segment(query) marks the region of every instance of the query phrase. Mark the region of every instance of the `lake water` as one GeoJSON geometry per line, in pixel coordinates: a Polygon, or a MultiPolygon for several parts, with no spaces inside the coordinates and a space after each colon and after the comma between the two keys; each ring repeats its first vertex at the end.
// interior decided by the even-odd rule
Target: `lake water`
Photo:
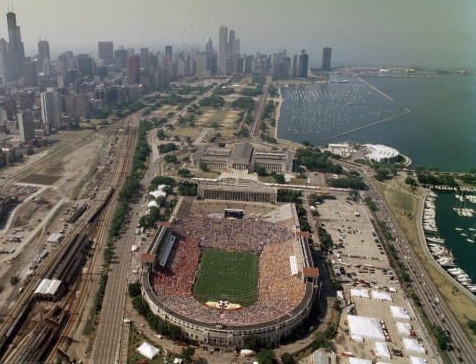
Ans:
{"type": "MultiPolygon", "coordinates": [[[[294,85],[281,88],[283,102],[278,123],[278,138],[287,139],[299,143],[306,140],[315,145],[324,145],[330,142],[353,141],[361,143],[384,144],[395,148],[412,159],[414,165],[433,167],[447,171],[467,171],[472,168],[476,168],[476,77],[472,75],[454,75],[386,77],[373,76],[369,77],[344,79],[342,76],[332,75],[328,84],[294,85]]],[[[453,193],[439,194],[436,205],[436,219],[440,234],[446,241],[446,245],[452,250],[458,265],[463,269],[476,281],[476,243],[471,243],[466,239],[475,240],[476,218],[464,218],[457,215],[453,208],[461,205],[453,193]]],[[[468,207],[476,209],[476,205],[467,202],[468,207]]]]}
{"type": "Polygon", "coordinates": [[[278,137],[300,143],[305,139],[315,145],[322,145],[330,142],[351,141],[363,143],[384,144],[395,148],[412,159],[415,165],[419,165],[453,171],[467,171],[472,168],[476,168],[476,77],[472,75],[441,75],[424,77],[364,77],[363,79],[391,98],[387,98],[357,78],[334,78],[335,83],[304,85],[293,85],[280,89],[284,100],[281,109],[278,127],[278,137]],[[400,117],[361,130],[351,131],[357,128],[367,126],[384,119],[404,113],[406,107],[410,112],[400,117]]]}

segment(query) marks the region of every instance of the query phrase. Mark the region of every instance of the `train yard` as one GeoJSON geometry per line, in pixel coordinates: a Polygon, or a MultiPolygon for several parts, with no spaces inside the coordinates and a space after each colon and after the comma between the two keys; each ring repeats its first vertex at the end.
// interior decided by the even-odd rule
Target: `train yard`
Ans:
{"type": "MultiPolygon", "coordinates": [[[[94,176],[95,191],[88,194],[89,198],[75,204],[76,208],[65,218],[61,218],[65,227],[64,239],[55,247],[38,257],[38,267],[23,282],[15,302],[4,316],[0,329],[0,360],[5,363],[34,362],[55,362],[57,357],[69,359],[68,350],[81,322],[81,313],[89,298],[93,296],[98,286],[103,249],[108,235],[108,223],[111,219],[118,196],[117,191],[129,173],[136,137],[137,120],[131,117],[109,128],[108,133],[101,133],[100,138],[108,140],[108,151],[102,156],[104,167],[99,166],[94,176]]],[[[44,156],[21,168],[17,167],[3,178],[2,191],[37,173],[43,173],[80,147],[87,143],[88,136],[61,143],[44,156]]],[[[63,215],[57,214],[56,221],[63,215]]]]}

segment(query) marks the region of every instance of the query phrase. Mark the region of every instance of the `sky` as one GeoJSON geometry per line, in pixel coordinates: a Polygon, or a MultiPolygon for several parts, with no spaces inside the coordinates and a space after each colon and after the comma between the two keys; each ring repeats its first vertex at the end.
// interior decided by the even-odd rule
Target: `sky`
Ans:
{"type": "MultiPolygon", "coordinates": [[[[254,54],[258,51],[269,53],[285,49],[291,55],[305,49],[309,55],[311,66],[320,66],[323,46],[332,47],[332,66],[345,65],[402,66],[460,68],[476,68],[476,1],[472,0],[132,0],[12,0],[8,2],[0,0],[4,14],[13,7],[21,33],[27,55],[36,55],[38,39],[48,40],[53,57],[64,51],[71,50],[76,53],[87,52],[97,55],[97,41],[113,40],[115,49],[119,45],[136,48],[149,47],[151,51],[163,51],[164,44],[171,44],[176,49],[187,46],[203,48],[206,38],[210,35],[216,49],[218,45],[218,28],[223,25],[235,30],[237,38],[241,38],[241,53],[254,54]]],[[[0,20],[0,37],[8,38],[6,19],[5,15],[0,20]]]]}

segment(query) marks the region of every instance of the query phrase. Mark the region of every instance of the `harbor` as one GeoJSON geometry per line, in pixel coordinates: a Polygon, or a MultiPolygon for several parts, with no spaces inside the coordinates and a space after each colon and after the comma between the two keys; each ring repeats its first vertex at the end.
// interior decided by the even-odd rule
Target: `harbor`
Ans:
{"type": "Polygon", "coordinates": [[[471,293],[476,294],[476,287],[474,261],[466,259],[463,255],[457,254],[457,259],[453,253],[454,248],[457,252],[467,252],[468,250],[475,250],[476,245],[467,246],[474,243],[476,234],[476,225],[472,219],[473,215],[469,212],[474,210],[470,205],[476,204],[476,195],[462,192],[441,190],[446,192],[435,193],[431,190],[425,200],[422,220],[422,224],[428,249],[435,260],[451,277],[471,293]],[[459,207],[463,205],[469,207],[459,207]]]}

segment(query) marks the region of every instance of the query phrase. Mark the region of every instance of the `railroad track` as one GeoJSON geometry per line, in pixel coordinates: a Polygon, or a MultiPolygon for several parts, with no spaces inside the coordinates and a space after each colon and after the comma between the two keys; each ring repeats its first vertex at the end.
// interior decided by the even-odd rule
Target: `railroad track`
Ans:
{"type": "Polygon", "coordinates": [[[75,297],[74,302],[70,309],[71,315],[62,333],[60,338],[48,357],[48,362],[53,362],[58,352],[67,353],[69,348],[70,338],[74,336],[74,324],[78,322],[80,315],[81,308],[86,306],[87,300],[92,296],[94,296],[97,283],[92,277],[94,275],[99,275],[98,267],[101,263],[103,249],[109,233],[109,223],[113,215],[118,197],[118,192],[129,172],[133,154],[136,134],[134,128],[131,132],[129,128],[129,133],[125,133],[120,149],[116,154],[114,165],[112,167],[113,172],[107,183],[108,188],[112,187],[116,189],[109,203],[104,209],[98,217],[97,223],[92,226],[89,235],[95,237],[96,245],[93,255],[89,263],[88,269],[85,276],[92,279],[83,279],[78,290],[79,294],[75,297]]]}
{"type": "MultiPolygon", "coordinates": [[[[33,297],[34,290],[62,253],[63,249],[58,249],[52,253],[42,266],[38,270],[35,275],[24,287],[23,292],[12,311],[7,315],[3,324],[0,328],[0,357],[7,351],[8,345],[14,338],[24,319],[34,306],[33,297]],[[19,327],[13,331],[12,327],[19,327]]],[[[74,323],[80,309],[88,297],[87,293],[89,288],[87,283],[76,281],[68,293],[61,302],[63,309],[70,313],[63,328],[58,335],[59,339],[51,351],[49,358],[54,357],[58,349],[66,346],[74,323]],[[75,295],[79,288],[79,295],[75,295]]],[[[58,147],[40,160],[32,163],[23,170],[12,173],[4,182],[2,190],[18,180],[48,167],[85,143],[84,137],[71,143],[58,147]]],[[[118,187],[124,182],[132,157],[132,152],[136,134],[135,127],[130,135],[125,135],[121,149],[124,153],[125,160],[116,157],[112,167],[113,172],[108,175],[109,179],[105,182],[107,187],[116,187],[111,200],[116,201],[118,187]]],[[[97,199],[88,203],[89,207],[86,214],[79,218],[69,236],[62,244],[65,248],[73,241],[75,236],[89,230],[91,217],[104,201],[97,199]]],[[[13,353],[9,353],[9,358],[19,358],[18,353],[31,352],[31,358],[35,357],[33,346],[38,344],[38,339],[20,343],[13,353]]],[[[104,213],[99,215],[112,216],[114,209],[114,202],[104,206],[104,213]]],[[[100,239],[104,241],[107,234],[107,228],[103,226],[99,235],[100,239]]],[[[90,267],[94,267],[100,258],[100,254],[94,254],[90,267]]],[[[43,332],[40,328],[39,332],[43,332]]]]}

